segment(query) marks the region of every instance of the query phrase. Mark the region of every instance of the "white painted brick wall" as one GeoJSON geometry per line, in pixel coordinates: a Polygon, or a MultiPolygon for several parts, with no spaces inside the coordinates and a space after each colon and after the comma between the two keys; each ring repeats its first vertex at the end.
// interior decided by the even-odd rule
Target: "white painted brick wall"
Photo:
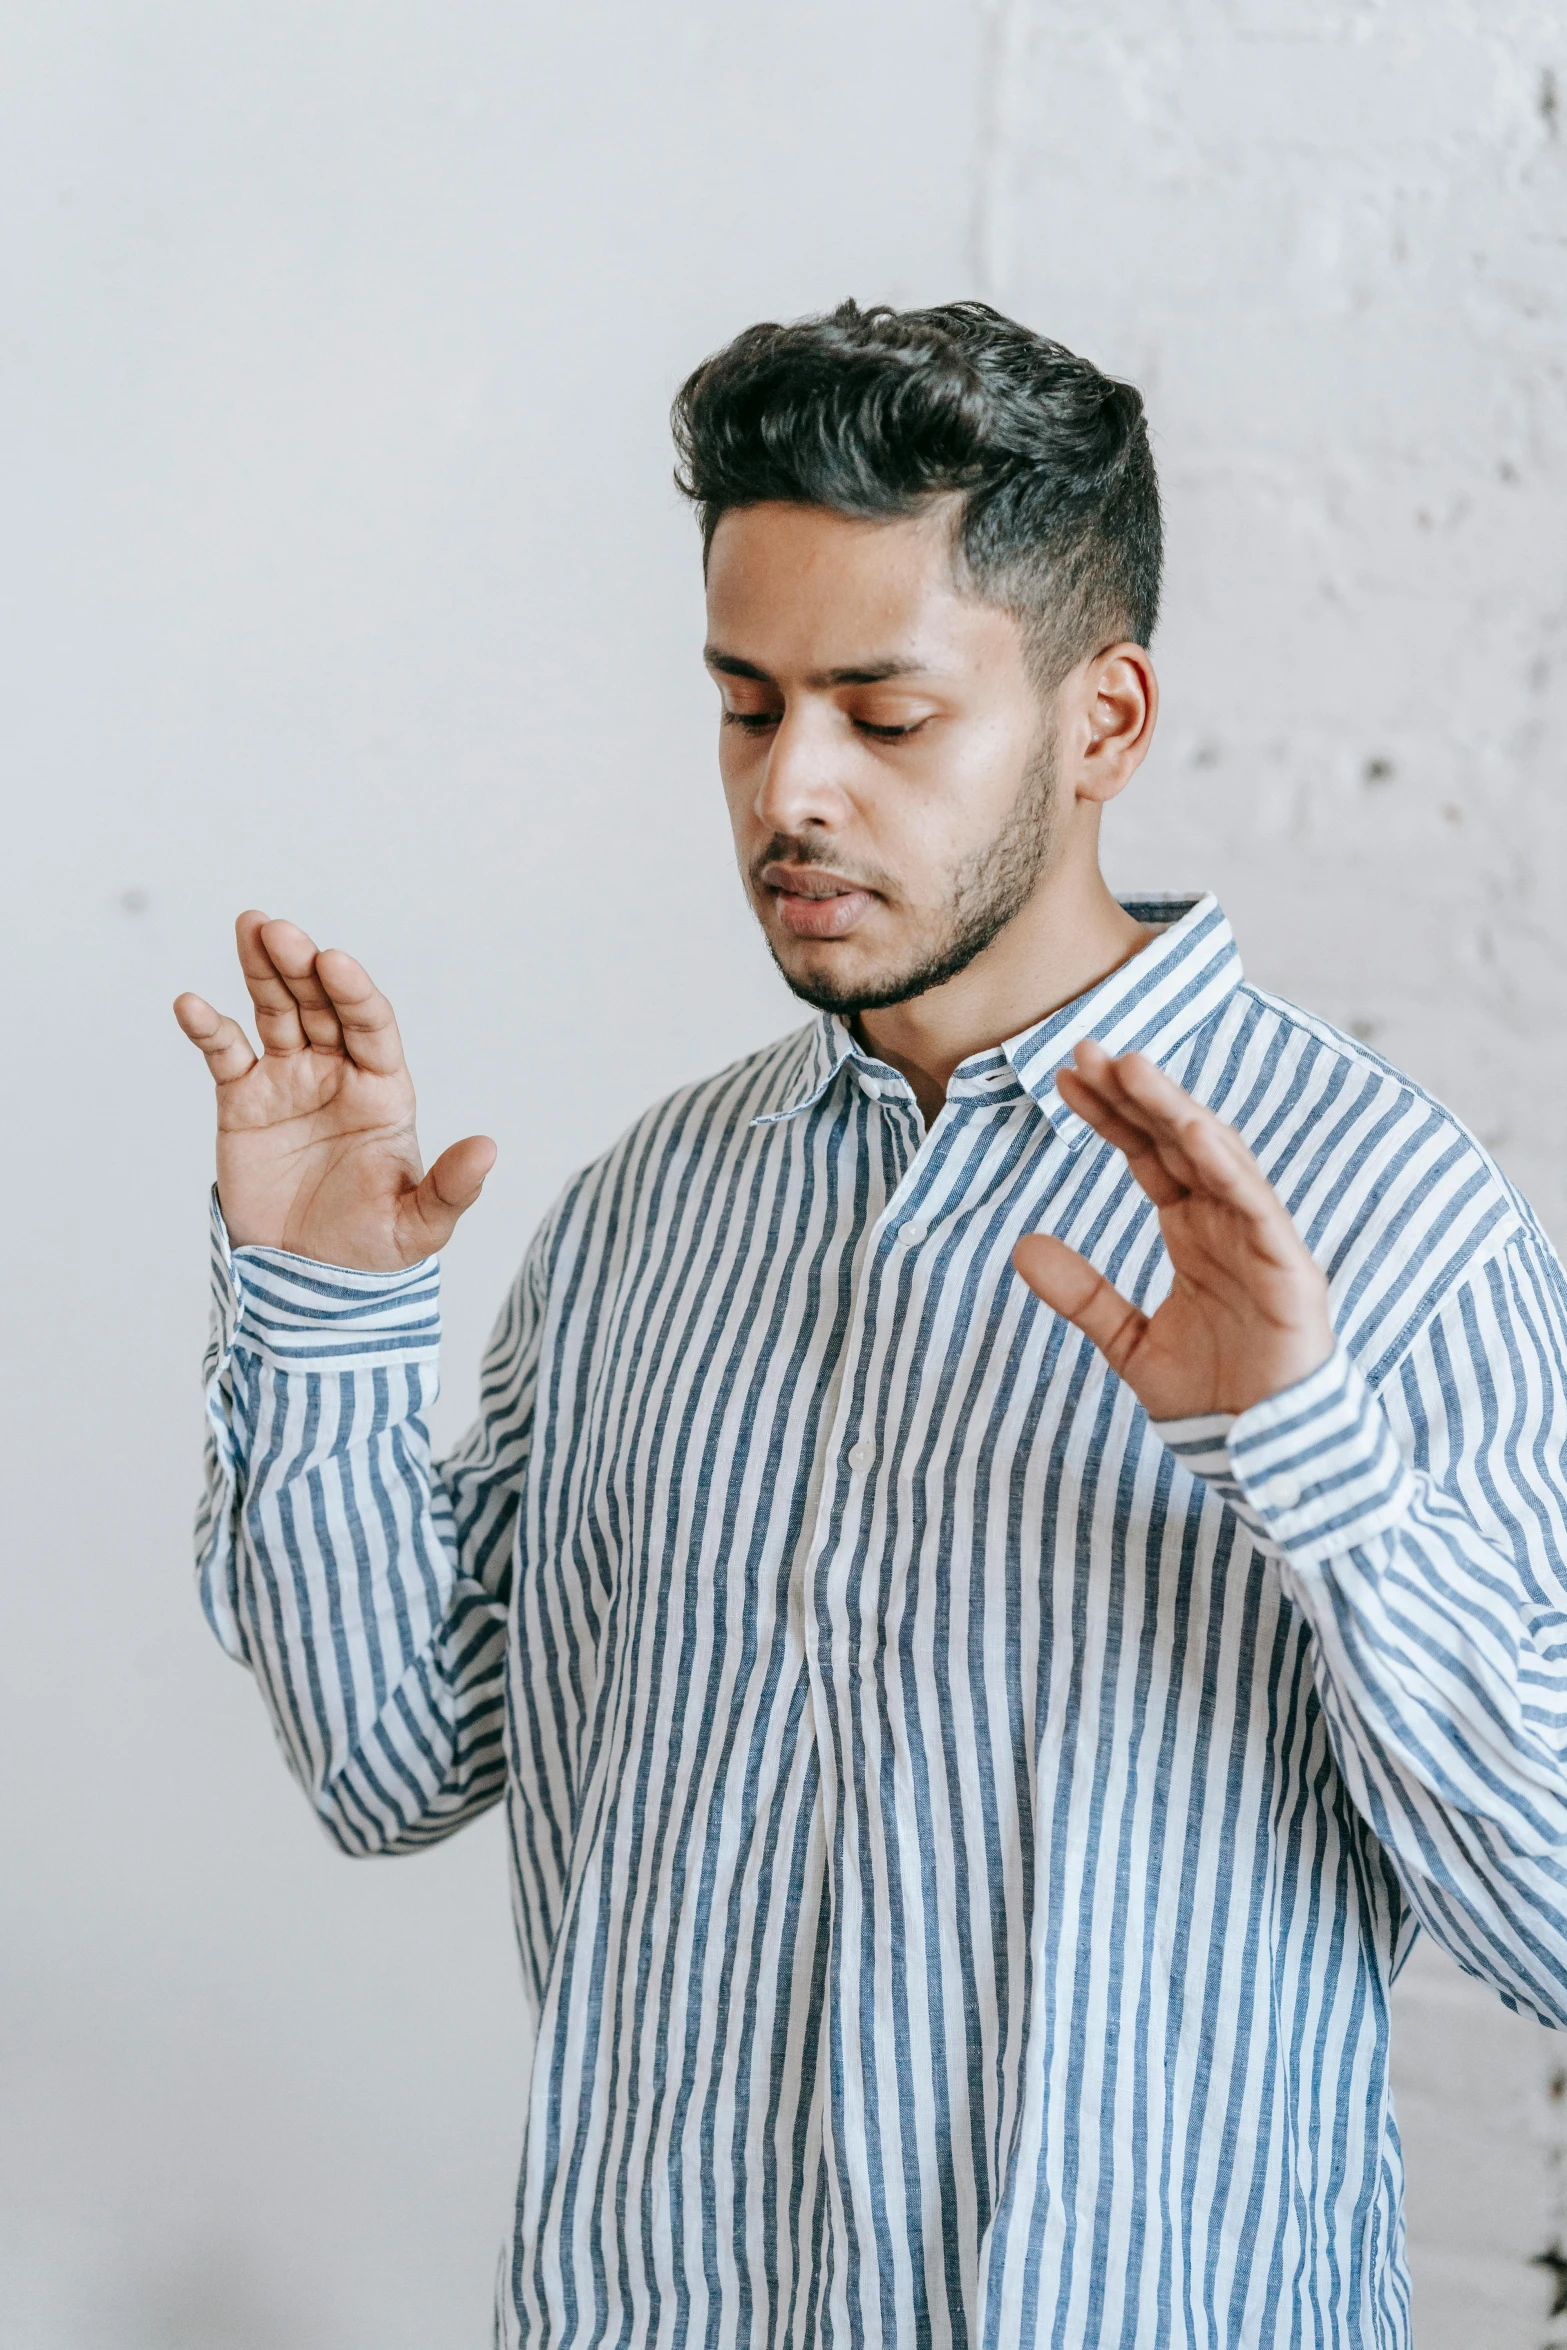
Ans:
{"type": "MultiPolygon", "coordinates": [[[[61,0],[0,11],[0,486],[7,1002],[48,1009],[8,1031],[0,1220],[9,1234],[0,1422],[11,1445],[0,1713],[10,1743],[0,1995],[0,2350],[477,2350],[512,2177],[524,2044],[496,1821],[409,1867],[350,1872],[312,1838],[244,1683],[210,1650],[186,1578],[210,1110],[165,1008],[177,986],[224,986],[232,908],[270,902],[368,954],[402,1011],[431,1137],[493,1129],[502,1163],[449,1271],[448,1432],[471,1400],[480,1340],[527,1231],[559,1181],[653,1096],[792,1021],[734,892],[713,768],[693,540],[665,478],[664,403],[684,368],[743,322],[857,295],[911,301],[982,290],[1145,384],[1160,438],[1172,547],[1162,742],[1111,836],[1123,878],[1217,883],[1260,976],[1366,1032],[1472,1118],[1567,1238],[1559,960],[1563,237],[1567,40],[1560,6],[1316,0],[745,0],[267,0],[61,0]],[[704,918],[671,926],[647,886],[650,841],[704,918]]],[[[1559,2046],[1420,1953],[1400,1994],[1399,2087],[1410,2143],[1421,2350],[1542,2350],[1550,2279],[1528,2262],[1561,2225],[1559,2046]]]]}
{"type": "MultiPolygon", "coordinates": [[[[989,17],[989,131],[976,202],[975,250],[990,297],[1141,384],[1157,431],[1170,527],[1169,621],[1159,649],[1167,696],[1161,746],[1112,826],[1111,861],[1119,879],[1217,886],[1254,975],[1372,1041],[1464,1114],[1567,1241],[1567,927],[1562,898],[1567,742],[1567,414],[1567,12],[1538,0],[1037,0],[1000,0],[989,17]]],[[[1425,1947],[1400,1985],[1395,2066],[1407,2148],[1419,2350],[1532,2350],[1567,2342],[1567,2316],[1550,2325],[1554,2279],[1531,2258],[1561,2241],[1565,2042],[1514,2016],[1425,1947]]]]}

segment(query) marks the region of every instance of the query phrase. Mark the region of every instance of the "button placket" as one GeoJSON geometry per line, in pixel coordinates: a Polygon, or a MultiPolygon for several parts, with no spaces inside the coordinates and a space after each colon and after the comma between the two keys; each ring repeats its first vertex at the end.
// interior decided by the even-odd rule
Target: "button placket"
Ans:
{"type": "MultiPolygon", "coordinates": [[[[909,1212],[934,1148],[965,1106],[949,1100],[929,1127],[919,1131],[905,1167],[866,1240],[855,1279],[849,1324],[824,1438],[811,1539],[806,1553],[804,1615],[809,1624],[825,1609],[835,1643],[846,1630],[842,1615],[857,1530],[874,1508],[874,1488],[867,1480],[882,1454],[875,1435],[881,1400],[873,1377],[862,1388],[858,1372],[877,1343],[871,1303],[879,1314],[900,1288],[899,1258],[931,1239],[930,1210],[909,1212]],[[835,1513],[840,1518],[835,1542],[828,1535],[835,1513]]],[[[918,1115],[911,1096],[880,1089],[883,1107],[918,1115]]],[[[949,1168],[936,1218],[945,1215],[953,1179],[949,1168]]]]}
{"type": "MultiPolygon", "coordinates": [[[[878,1264],[885,1270],[888,1254],[895,1253],[901,1236],[899,1201],[909,1192],[935,1128],[915,1140],[908,1162],[865,1240],[852,1291],[848,1330],[834,1377],[834,1395],[825,1419],[810,1536],[800,1555],[798,1604],[791,1590],[790,1608],[798,1607],[812,1653],[813,1686],[815,1681],[814,1630],[818,1609],[825,1600],[836,1634],[838,1594],[833,1582],[846,1542],[852,1548],[851,1520],[856,1520],[868,1497],[863,1486],[843,1497],[843,1517],[836,1543],[829,1545],[828,1534],[839,1500],[839,1481],[846,1467],[856,1483],[875,1465],[877,1448],[873,1437],[855,1432],[875,1410],[874,1395],[866,1389],[856,1416],[852,1400],[859,1388],[858,1371],[874,1335],[869,1322],[869,1302],[875,1286],[878,1264]]],[[[902,1109],[905,1103],[895,1100],[885,1105],[902,1109]]]]}
{"type": "Polygon", "coordinates": [[[823,1596],[820,1576],[826,1570],[828,1607],[836,1602],[835,1583],[849,1521],[870,1504],[862,1481],[876,1465],[879,1450],[873,1435],[859,1432],[868,1417],[874,1420],[878,1403],[873,1386],[860,1390],[858,1372],[867,1350],[875,1345],[869,1305],[879,1276],[896,1282],[895,1263],[899,1252],[918,1247],[929,1238],[929,1225],[917,1216],[903,1218],[898,1202],[916,1182],[935,1129],[934,1122],[913,1154],[868,1240],[856,1280],[849,1333],[841,1362],[839,1385],[826,1446],[826,1472],[819,1487],[815,1526],[809,1553],[814,1602],[823,1596]],[[838,1498],[834,1491],[835,1475],[846,1467],[854,1483],[843,1501],[844,1522],[833,1550],[824,1547],[824,1537],[838,1498]],[[852,1397],[860,1392],[860,1409],[854,1419],[852,1397]]]}

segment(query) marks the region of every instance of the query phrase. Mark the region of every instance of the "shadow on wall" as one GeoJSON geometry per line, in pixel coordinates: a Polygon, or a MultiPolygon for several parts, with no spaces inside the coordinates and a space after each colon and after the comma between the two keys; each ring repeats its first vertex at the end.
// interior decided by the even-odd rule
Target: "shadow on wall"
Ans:
{"type": "Polygon", "coordinates": [[[86,2343],[113,2345],[113,2350],[280,2350],[329,2350],[324,2334],[301,2331],[298,2309],[284,2311],[262,2277],[251,2249],[235,2241],[191,2245],[179,2259],[137,2275],[132,2261],[113,2260],[114,2283],[101,2231],[84,2224],[78,2233],[49,2232],[0,2243],[0,2350],[81,2350],[86,2343]]]}
{"type": "Polygon", "coordinates": [[[1422,1935],[1394,1991],[1392,2056],[1396,2106],[1408,2175],[1407,2217],[1417,2350],[1567,2350],[1567,2212],[1567,2039],[1517,2017],[1422,1935]]]}

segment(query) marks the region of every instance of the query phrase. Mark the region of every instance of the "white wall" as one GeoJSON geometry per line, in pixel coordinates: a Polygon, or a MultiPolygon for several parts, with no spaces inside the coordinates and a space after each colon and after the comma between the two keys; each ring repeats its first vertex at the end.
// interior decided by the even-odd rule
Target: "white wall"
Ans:
{"type": "MultiPolygon", "coordinates": [[[[980,232],[993,297],[1144,386],[1157,428],[1170,535],[1167,619],[1157,647],[1166,700],[1159,750],[1111,825],[1109,860],[1118,877],[1217,887],[1254,976],[1371,1040],[1468,1118],[1567,1242],[1567,925],[1562,915],[1567,763],[1567,121],[1567,11],[1558,0],[1039,0],[1005,0],[991,26],[992,137],[980,181],[980,232]]],[[[1411,2172],[1410,2216],[1420,2350],[1531,2350],[1567,2342],[1536,2254],[1564,2240],[1567,2046],[1505,2012],[1426,1946],[1405,1982],[1395,2059],[1411,2172]]]]}
{"type": "MultiPolygon", "coordinates": [[[[861,297],[983,292],[1145,384],[1159,431],[1172,534],[1163,740],[1111,842],[1128,880],[1218,883],[1258,976],[1363,1030],[1473,1119],[1567,1237],[1560,892],[1563,201],[1567,26],[1557,4],[1299,0],[805,0],[503,7],[495,0],[58,0],[0,15],[0,747],[6,854],[5,1565],[0,2344],[20,2350],[477,2350],[511,2182],[526,2044],[493,1822],[415,1863],[350,1868],[315,1837],[244,1680],[207,1641],[188,1588],[209,1100],[165,1004],[187,983],[230,1000],[228,920],[258,901],[363,954],[400,1003],[432,1145],[479,1125],[499,1134],[502,1166],[449,1261],[448,1428],[467,1410],[482,1331],[532,1221],[562,1177],[656,1093],[791,1022],[732,882],[712,757],[692,529],[668,484],[663,411],[683,369],[744,321],[861,297]]],[[[1413,1969],[1400,2023],[1424,2350],[1541,2350],[1550,2281],[1527,2261],[1556,2230],[1557,2047],[1431,1960],[1413,1969]]]]}

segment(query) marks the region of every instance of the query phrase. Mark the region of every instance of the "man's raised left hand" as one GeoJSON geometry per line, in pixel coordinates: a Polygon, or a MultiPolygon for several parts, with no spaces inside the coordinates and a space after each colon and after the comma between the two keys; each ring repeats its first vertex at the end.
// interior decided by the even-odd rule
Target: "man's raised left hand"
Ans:
{"type": "Polygon", "coordinates": [[[1033,1292],[1087,1335],[1156,1421],[1243,1411],[1297,1383],[1326,1362],[1334,1347],[1325,1277],[1300,1238],[1284,1206],[1237,1133],[1138,1053],[1114,1058],[1086,1039],[1058,1080],[1062,1099],[1125,1157],[1133,1176],[1157,1209],[1174,1276],[1171,1291],[1151,1316],[1141,1312],[1075,1251],[1050,1235],[1028,1235],[1014,1249],[1014,1264],[1033,1292]]]}

